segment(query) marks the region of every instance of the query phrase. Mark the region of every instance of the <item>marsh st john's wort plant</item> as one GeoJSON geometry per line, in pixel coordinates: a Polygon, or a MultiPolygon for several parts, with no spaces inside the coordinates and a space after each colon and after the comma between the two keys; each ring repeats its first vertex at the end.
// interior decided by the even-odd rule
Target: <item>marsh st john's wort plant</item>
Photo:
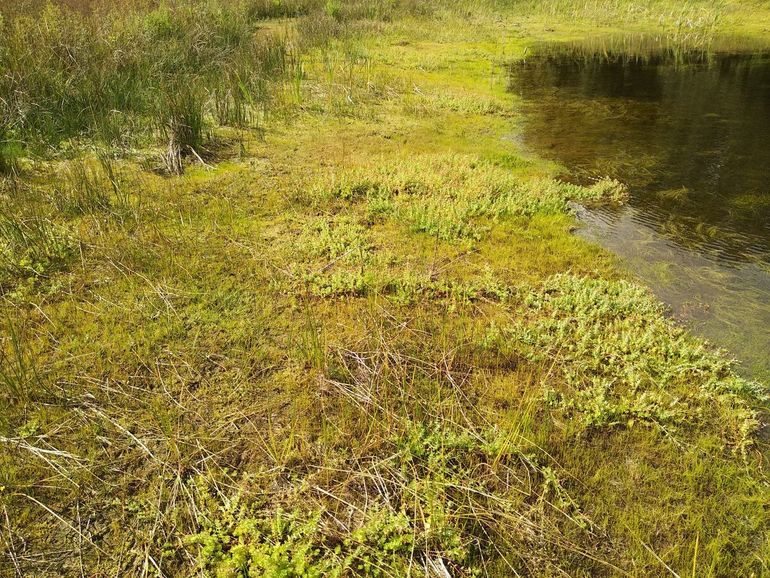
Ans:
{"type": "Polygon", "coordinates": [[[621,202],[627,197],[627,190],[620,182],[610,179],[603,179],[588,187],[542,179],[522,180],[493,163],[462,155],[436,155],[424,157],[418,161],[405,161],[382,165],[375,170],[354,169],[338,174],[328,175],[313,187],[310,196],[320,203],[335,199],[353,201],[364,200],[369,206],[369,213],[405,223],[415,232],[425,233],[445,241],[463,243],[472,245],[483,238],[493,222],[510,217],[567,212],[569,201],[596,202],[621,202]]]}
{"type": "Polygon", "coordinates": [[[638,422],[655,424],[670,431],[699,427],[706,416],[719,419],[723,425],[724,442],[738,452],[746,452],[753,443],[753,433],[761,425],[754,406],[758,399],[766,398],[759,385],[731,374],[729,360],[712,351],[664,318],[662,306],[643,289],[625,281],[613,282],[560,275],[552,278],[542,288],[531,291],[525,298],[530,318],[502,330],[494,326],[487,337],[489,343],[510,344],[522,354],[536,361],[553,360],[555,371],[561,374],[565,388],[547,390],[544,395],[550,404],[578,414],[586,427],[625,426],[638,422]]]}

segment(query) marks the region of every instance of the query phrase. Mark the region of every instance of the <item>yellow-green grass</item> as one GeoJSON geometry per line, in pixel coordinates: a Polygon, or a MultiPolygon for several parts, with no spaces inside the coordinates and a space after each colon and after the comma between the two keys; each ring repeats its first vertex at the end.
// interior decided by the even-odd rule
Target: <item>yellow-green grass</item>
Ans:
{"type": "MultiPolygon", "coordinates": [[[[276,78],[272,111],[254,127],[221,127],[209,116],[207,152],[186,157],[184,175],[170,176],[161,171],[165,136],[143,133],[130,150],[86,142],[51,154],[22,155],[4,182],[0,228],[2,311],[0,490],[4,573],[29,575],[298,576],[367,575],[698,576],[765,575],[770,561],[763,429],[764,387],[739,378],[720,354],[667,321],[662,307],[603,251],[570,234],[567,199],[622,202],[623,187],[606,181],[589,190],[550,180],[557,169],[512,139],[520,114],[507,86],[506,64],[541,39],[574,39],[621,31],[670,31],[679,17],[691,22],[698,39],[725,31],[760,39],[770,19],[760,3],[647,3],[633,11],[629,2],[432,4],[364,5],[377,21],[337,12],[358,7],[330,2],[313,8],[334,33],[302,50],[301,76],[276,78]]],[[[296,40],[311,33],[311,23],[303,19],[262,25],[296,40]]]]}

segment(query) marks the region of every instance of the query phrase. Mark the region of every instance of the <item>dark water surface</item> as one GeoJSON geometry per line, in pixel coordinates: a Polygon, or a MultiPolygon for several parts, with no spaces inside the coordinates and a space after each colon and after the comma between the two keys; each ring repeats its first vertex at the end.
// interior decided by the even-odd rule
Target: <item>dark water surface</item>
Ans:
{"type": "Polygon", "coordinates": [[[612,176],[630,185],[631,199],[626,207],[579,210],[583,235],[620,254],[632,270],[672,307],[673,313],[701,334],[743,360],[743,371],[759,378],[770,378],[770,52],[732,53],[674,52],[655,45],[636,51],[617,50],[614,43],[609,49],[576,45],[542,48],[523,63],[512,66],[511,89],[522,97],[525,112],[522,139],[543,156],[556,160],[567,169],[569,179],[584,182],[596,177],[612,176]]]}

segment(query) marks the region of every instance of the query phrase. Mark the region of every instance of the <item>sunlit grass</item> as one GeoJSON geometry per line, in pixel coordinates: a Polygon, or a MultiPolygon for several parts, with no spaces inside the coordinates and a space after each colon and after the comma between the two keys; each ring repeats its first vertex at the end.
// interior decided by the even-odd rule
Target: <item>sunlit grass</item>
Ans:
{"type": "MultiPolygon", "coordinates": [[[[24,574],[91,575],[445,575],[667,575],[762,575],[770,559],[763,464],[762,387],[736,377],[727,359],[672,324],[648,291],[623,280],[611,257],[571,234],[570,202],[624,202],[625,187],[609,179],[584,188],[551,179],[553,168],[511,139],[515,97],[508,93],[504,64],[556,25],[575,34],[602,8],[596,4],[509,7],[502,2],[190,2],[91,16],[48,8],[39,17],[5,22],[0,95],[10,105],[3,141],[20,145],[5,157],[0,234],[0,518],[7,553],[0,566],[24,574]],[[514,36],[521,22],[538,30],[514,36]]],[[[698,7],[655,4],[641,14],[645,25],[656,26],[656,9],[698,15],[698,7]]],[[[629,22],[621,2],[611,2],[605,22],[629,22]]]]}

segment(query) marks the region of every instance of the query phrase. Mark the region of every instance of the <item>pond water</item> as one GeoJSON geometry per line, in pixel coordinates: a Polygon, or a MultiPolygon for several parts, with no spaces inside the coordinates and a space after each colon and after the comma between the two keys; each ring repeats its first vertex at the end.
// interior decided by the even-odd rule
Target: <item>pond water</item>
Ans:
{"type": "Polygon", "coordinates": [[[756,51],[736,53],[713,51],[676,52],[655,41],[612,41],[600,46],[572,45],[544,46],[511,68],[511,90],[521,96],[524,110],[521,139],[542,156],[558,161],[565,169],[564,178],[584,182],[607,175],[628,183],[632,197],[624,207],[578,208],[577,213],[584,225],[579,233],[620,254],[634,274],[651,287],[660,298],[671,306],[673,314],[700,334],[740,358],[742,372],[763,379],[770,377],[770,53],[756,51]]]}

